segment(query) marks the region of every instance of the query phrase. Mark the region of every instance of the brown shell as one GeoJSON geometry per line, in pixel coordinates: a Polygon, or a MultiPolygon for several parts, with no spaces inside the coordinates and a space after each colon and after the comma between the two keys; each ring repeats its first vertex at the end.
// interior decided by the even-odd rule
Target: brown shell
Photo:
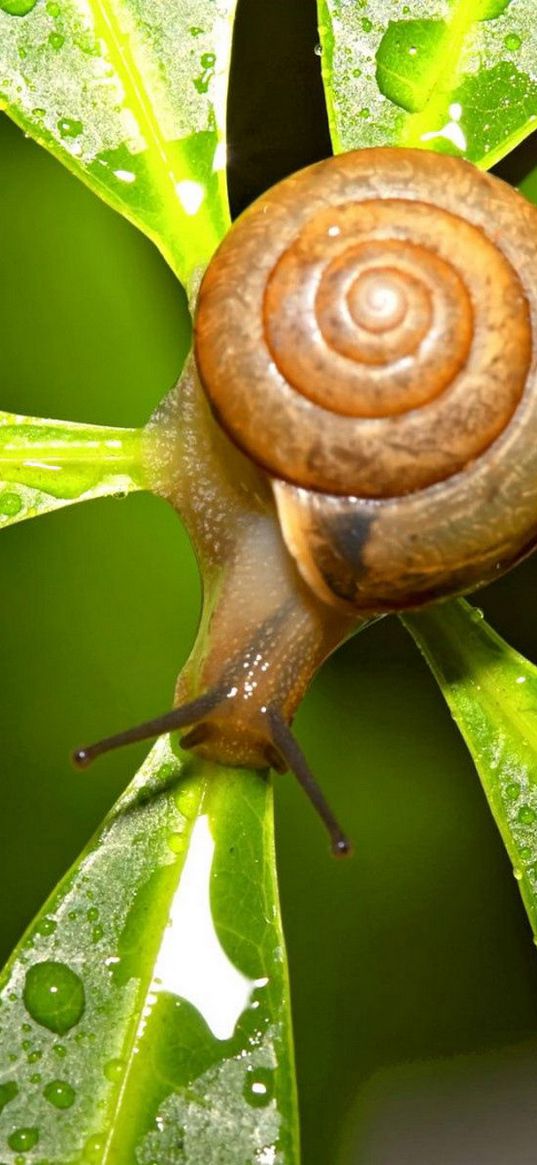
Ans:
{"type": "Polygon", "coordinates": [[[309,584],[326,599],[335,596],[359,610],[393,610],[447,593],[471,589],[524,553],[537,537],[537,403],[534,335],[537,321],[537,211],[510,187],[458,159],[415,150],[376,149],[350,153],[307,168],[274,187],[241,217],[213,259],[201,285],[195,328],[197,369],[216,415],[233,440],[271,475],[285,538],[309,584]]]}

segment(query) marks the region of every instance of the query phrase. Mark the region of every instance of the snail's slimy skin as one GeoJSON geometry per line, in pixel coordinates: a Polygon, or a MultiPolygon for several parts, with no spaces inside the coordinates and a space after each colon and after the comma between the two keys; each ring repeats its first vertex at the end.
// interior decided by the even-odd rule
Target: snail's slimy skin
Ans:
{"type": "Polygon", "coordinates": [[[505,570],[535,546],[537,532],[537,211],[509,186],[460,160],[415,150],[374,149],[350,153],[307,168],[268,191],[239,219],[212,261],[201,284],[195,326],[197,366],[216,418],[235,442],[265,472],[273,487],[284,538],[304,579],[321,600],[363,615],[404,609],[451,594],[470,591],[505,570]]]}
{"type": "Polygon", "coordinates": [[[210,689],[221,690],[222,698],[185,737],[184,744],[210,760],[262,768],[277,762],[266,712],[276,706],[289,724],[314,674],[331,651],[368,620],[326,606],[304,582],[282,538],[272,493],[262,473],[229,442],[212,417],[190,359],[179,382],[152,419],[145,436],[146,464],[153,488],[175,507],[188,529],[198,556],[203,584],[203,612],[193,652],[177,683],[176,705],[210,689]]]}

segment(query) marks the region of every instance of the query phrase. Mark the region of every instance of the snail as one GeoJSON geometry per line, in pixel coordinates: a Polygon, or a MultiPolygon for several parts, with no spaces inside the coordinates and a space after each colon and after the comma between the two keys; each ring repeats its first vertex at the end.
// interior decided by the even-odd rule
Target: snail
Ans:
{"type": "Polygon", "coordinates": [[[350,152],[307,167],[264,193],[235,223],[202,276],[194,319],[194,351],[179,382],[147,427],[147,463],[152,486],[177,509],[195,544],[204,583],[204,607],[196,646],[179,679],[173,712],[77,752],[81,766],[108,749],[179,728],[187,729],[181,744],[216,762],[294,771],[327,825],[335,854],[351,848],[317,785],[290,728],[294,712],[319,665],[343,640],[381,615],[471,591],[510,568],[534,548],[537,535],[537,210],[512,188],[461,159],[415,150],[383,148],[350,152]]]}

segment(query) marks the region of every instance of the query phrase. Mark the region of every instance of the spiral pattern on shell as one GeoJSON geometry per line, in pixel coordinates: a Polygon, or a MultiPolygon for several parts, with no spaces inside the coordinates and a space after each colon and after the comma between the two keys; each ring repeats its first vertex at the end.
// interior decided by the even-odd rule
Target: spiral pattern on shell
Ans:
{"type": "Polygon", "coordinates": [[[510,429],[532,376],[532,294],[517,259],[536,217],[528,220],[524,201],[514,191],[460,160],[412,150],[377,149],[353,152],[307,168],[268,191],[237,221],[207,270],[200,291],[195,327],[197,368],[216,415],[232,439],[270,475],[315,491],[365,498],[395,498],[449,479],[476,461],[510,429]]]}

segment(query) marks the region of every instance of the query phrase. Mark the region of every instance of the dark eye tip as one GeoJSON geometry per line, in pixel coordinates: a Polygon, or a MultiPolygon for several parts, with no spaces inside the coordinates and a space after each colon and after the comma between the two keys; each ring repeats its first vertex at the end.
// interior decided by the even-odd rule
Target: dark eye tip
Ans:
{"type": "Polygon", "coordinates": [[[344,836],[340,836],[332,842],[332,854],[337,858],[351,857],[353,853],[353,846],[350,840],[344,836]]]}
{"type": "Polygon", "coordinates": [[[81,748],[74,751],[71,756],[72,762],[76,768],[81,769],[88,767],[92,759],[90,751],[86,748],[81,748]]]}

